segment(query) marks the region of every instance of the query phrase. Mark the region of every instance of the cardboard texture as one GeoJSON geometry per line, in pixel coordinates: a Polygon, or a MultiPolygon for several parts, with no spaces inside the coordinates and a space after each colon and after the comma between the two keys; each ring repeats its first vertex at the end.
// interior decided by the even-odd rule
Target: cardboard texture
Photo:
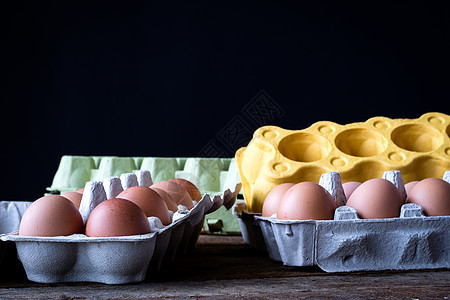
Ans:
{"type": "MultiPolygon", "coordinates": [[[[373,271],[386,270],[427,269],[450,268],[450,216],[427,217],[423,215],[421,206],[415,204],[403,204],[399,218],[375,219],[359,219],[356,210],[344,205],[339,206],[335,212],[334,220],[317,221],[311,220],[302,221],[290,220],[279,220],[274,217],[263,217],[258,213],[250,213],[246,211],[246,203],[239,201],[233,206],[233,212],[238,217],[244,239],[248,243],[257,249],[268,252],[269,257],[274,260],[290,266],[307,266],[316,265],[327,272],[373,271]]],[[[336,172],[322,174],[321,185],[334,195],[336,203],[342,203],[341,192],[342,187],[341,180],[336,172]]],[[[388,179],[398,187],[400,191],[404,191],[404,184],[399,171],[385,171],[383,178],[388,179]]],[[[449,183],[448,170],[443,177],[449,183]]]]}
{"type": "MultiPolygon", "coordinates": [[[[122,186],[118,187],[120,189],[135,185],[148,185],[152,183],[175,178],[182,178],[190,181],[197,186],[202,194],[208,193],[213,197],[229,189],[233,190],[240,181],[238,169],[234,158],[229,158],[169,157],[129,157],[107,156],[80,156],[66,155],[61,158],[60,163],[53,179],[51,187],[46,188],[49,193],[63,193],[69,191],[74,191],[85,186],[86,182],[93,181],[111,180],[111,178],[122,181],[122,186]]],[[[240,234],[240,227],[236,218],[229,210],[232,206],[219,207],[222,205],[214,204],[219,206],[213,208],[214,212],[208,212],[203,223],[203,231],[209,232],[208,220],[212,219],[223,221],[219,233],[226,234],[240,234]]],[[[106,192],[109,198],[110,193],[119,193],[116,191],[111,191],[111,187],[107,187],[106,192]]],[[[197,231],[202,229],[197,227],[197,231]]]]}
{"type": "Polygon", "coordinates": [[[12,232],[18,230],[19,228],[20,221],[24,213],[29,206],[33,202],[27,201],[0,201],[0,234],[12,232]]]}
{"type": "Polygon", "coordinates": [[[239,171],[248,212],[260,213],[267,194],[277,185],[288,182],[295,183],[306,181],[318,182],[322,173],[338,171],[343,182],[352,181],[362,182],[372,178],[380,178],[385,170],[400,170],[405,183],[429,177],[442,178],[445,171],[450,169],[450,116],[436,112],[429,112],[416,119],[393,119],[382,117],[374,117],[364,122],[342,125],[328,121],[320,121],[303,130],[289,130],[274,126],[263,126],[256,130],[250,143],[236,152],[236,161],[239,171]]]}
{"type": "MultiPolygon", "coordinates": [[[[1,207],[6,215],[4,219],[8,219],[6,233],[11,229],[16,231],[1,235],[2,242],[15,242],[17,249],[18,256],[25,269],[28,279],[37,282],[45,283],[89,281],[110,284],[121,284],[141,281],[153,271],[159,270],[165,262],[169,264],[174,263],[179,255],[184,255],[189,248],[195,246],[201,227],[206,212],[212,212],[224,205],[231,207],[234,203],[241,186],[238,182],[234,187],[212,197],[206,192],[203,197],[190,211],[180,205],[179,210],[172,215],[173,222],[167,226],[163,226],[160,220],[155,217],[148,218],[153,232],[143,235],[116,237],[88,237],[82,234],[68,236],[46,237],[40,237],[18,236],[18,230],[21,217],[26,208],[32,202],[24,203],[0,203],[1,207]]],[[[85,191],[80,207],[80,211],[86,220],[95,206],[110,197],[120,189],[114,186],[118,184],[130,186],[136,185],[140,182],[147,184],[151,182],[148,177],[137,180],[135,174],[118,174],[120,180],[109,177],[102,181],[89,181],[85,183],[85,191]]]]}

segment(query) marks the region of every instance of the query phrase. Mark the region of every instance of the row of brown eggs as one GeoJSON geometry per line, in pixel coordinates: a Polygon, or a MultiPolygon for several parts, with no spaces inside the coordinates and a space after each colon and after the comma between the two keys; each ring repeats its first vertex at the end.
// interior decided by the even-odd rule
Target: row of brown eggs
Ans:
{"type": "MultiPolygon", "coordinates": [[[[399,209],[392,203],[397,201],[392,201],[390,197],[384,194],[388,188],[389,184],[382,181],[385,187],[379,190],[380,187],[373,184],[374,179],[362,183],[356,182],[348,182],[343,184],[345,194],[348,200],[347,205],[356,209],[361,218],[379,218],[398,217],[399,209]],[[367,208],[363,207],[368,203],[373,203],[378,205],[373,212],[368,210],[374,207],[367,208]],[[390,209],[392,211],[391,216],[383,216],[384,213],[390,209]],[[360,203],[359,198],[366,198],[360,203]],[[369,189],[371,184],[373,191],[369,189]],[[383,201],[383,196],[386,199],[383,201]]],[[[450,215],[450,184],[442,179],[436,178],[426,178],[419,181],[413,181],[405,184],[405,188],[407,195],[405,203],[414,203],[420,205],[423,210],[425,216],[439,216],[450,215]]],[[[400,197],[400,207],[403,203],[403,199],[400,197]]],[[[394,191],[388,193],[393,197],[394,191]]],[[[392,186],[396,187],[392,184],[389,189],[393,190],[392,186]]]]}
{"type": "MultiPolygon", "coordinates": [[[[347,182],[342,185],[347,201],[346,205],[356,209],[358,216],[363,219],[394,218],[400,215],[401,206],[405,203],[415,203],[421,206],[426,216],[437,216],[450,215],[450,184],[439,178],[428,178],[404,185],[408,195],[405,202],[398,188],[387,179],[375,178],[362,182],[347,182]]],[[[264,201],[262,212],[262,216],[267,217],[275,216],[279,219],[302,220],[333,220],[336,205],[334,199],[328,191],[318,184],[311,182],[302,182],[297,184],[289,183],[280,184],[271,190],[264,201]]]]}
{"type": "Polygon", "coordinates": [[[65,236],[75,234],[85,234],[92,237],[105,237],[144,234],[152,232],[147,217],[158,217],[163,225],[169,225],[171,221],[169,211],[176,212],[179,205],[183,205],[190,210],[193,206],[193,201],[199,201],[202,197],[197,187],[189,181],[177,178],[172,180],[158,182],[149,187],[141,186],[136,186],[125,189],[115,198],[106,200],[95,207],[84,225],[79,209],[82,198],[83,189],[58,195],[47,195],[38,199],[31,204],[25,212],[21,220],[19,228],[19,235],[28,236],[65,236]]]}

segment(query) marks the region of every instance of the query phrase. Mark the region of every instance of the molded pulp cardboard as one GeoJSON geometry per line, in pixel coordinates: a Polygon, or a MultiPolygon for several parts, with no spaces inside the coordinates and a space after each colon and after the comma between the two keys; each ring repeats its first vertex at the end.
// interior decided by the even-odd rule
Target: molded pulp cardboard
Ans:
{"type": "MultiPolygon", "coordinates": [[[[377,219],[359,219],[356,210],[345,205],[345,195],[343,200],[341,191],[342,185],[337,172],[330,172],[322,175],[320,182],[335,198],[336,203],[344,203],[336,209],[334,219],[321,221],[309,220],[279,220],[274,217],[263,217],[258,213],[250,213],[246,211],[245,202],[239,201],[235,204],[233,212],[237,215],[245,241],[257,249],[268,252],[269,257],[274,260],[290,266],[305,266],[318,265],[323,271],[332,272],[393,270],[450,268],[450,216],[427,217],[423,215],[421,206],[414,204],[403,204],[399,218],[377,219]]],[[[395,184],[400,191],[404,191],[404,185],[399,171],[386,171],[382,176],[395,184]]],[[[448,182],[448,170],[443,177],[448,182]]]]}
{"type": "MultiPolygon", "coordinates": [[[[223,205],[232,206],[239,192],[241,186],[238,182],[232,190],[227,189],[221,194],[217,194],[212,197],[206,192],[203,197],[190,211],[183,206],[179,206],[179,210],[172,215],[172,223],[167,226],[163,226],[158,218],[154,217],[148,218],[153,232],[143,235],[116,237],[88,237],[82,234],[77,234],[69,236],[45,237],[39,237],[19,236],[17,231],[2,235],[1,240],[5,242],[15,242],[19,258],[25,269],[28,278],[33,281],[45,283],[88,281],[99,282],[109,284],[120,284],[143,281],[150,272],[159,270],[164,262],[174,263],[177,256],[185,254],[189,247],[195,246],[200,231],[196,230],[207,212],[212,212],[223,205]]],[[[125,176],[120,176],[120,180],[109,177],[102,181],[88,181],[85,185],[85,190],[80,208],[84,208],[85,217],[88,217],[93,208],[102,201],[116,196],[115,193],[120,192],[120,188],[114,187],[115,184],[128,185],[136,185],[140,182],[146,184],[152,182],[147,179],[141,180],[129,180],[133,175],[129,174],[125,176]]],[[[2,203],[1,207],[5,207],[9,220],[8,229],[18,230],[23,211],[31,202],[23,203],[14,205],[22,208],[18,214],[9,213],[12,209],[10,204],[2,203]]]]}

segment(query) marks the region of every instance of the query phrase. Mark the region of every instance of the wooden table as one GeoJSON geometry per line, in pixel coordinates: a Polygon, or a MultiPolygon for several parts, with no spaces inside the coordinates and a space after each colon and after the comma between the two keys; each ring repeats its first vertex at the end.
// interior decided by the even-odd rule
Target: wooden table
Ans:
{"type": "Polygon", "coordinates": [[[340,299],[450,299],[450,270],[433,270],[386,272],[364,272],[340,274],[326,273],[317,268],[288,267],[269,259],[266,253],[260,253],[243,242],[241,236],[227,236],[201,235],[194,251],[183,257],[179,257],[173,265],[165,265],[162,270],[151,275],[145,282],[125,285],[111,285],[91,283],[43,284],[30,282],[21,274],[12,278],[3,279],[0,283],[0,299],[46,299],[50,298],[67,299],[112,299],[135,298],[155,299],[162,298],[247,298],[340,299]]]}

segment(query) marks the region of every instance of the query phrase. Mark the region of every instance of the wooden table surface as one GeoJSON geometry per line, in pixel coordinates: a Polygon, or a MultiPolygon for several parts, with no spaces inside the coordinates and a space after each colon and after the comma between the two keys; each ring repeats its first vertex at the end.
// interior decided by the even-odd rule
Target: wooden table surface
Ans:
{"type": "Polygon", "coordinates": [[[28,281],[22,272],[0,280],[0,299],[46,299],[50,298],[67,299],[113,299],[136,298],[147,299],[170,298],[238,298],[307,299],[450,299],[450,270],[431,270],[387,272],[326,273],[317,268],[289,267],[270,260],[266,253],[260,253],[243,242],[241,236],[225,236],[201,235],[194,251],[182,257],[177,258],[173,265],[165,265],[161,271],[152,274],[148,279],[141,283],[121,285],[111,285],[92,283],[42,284],[28,281]]]}

